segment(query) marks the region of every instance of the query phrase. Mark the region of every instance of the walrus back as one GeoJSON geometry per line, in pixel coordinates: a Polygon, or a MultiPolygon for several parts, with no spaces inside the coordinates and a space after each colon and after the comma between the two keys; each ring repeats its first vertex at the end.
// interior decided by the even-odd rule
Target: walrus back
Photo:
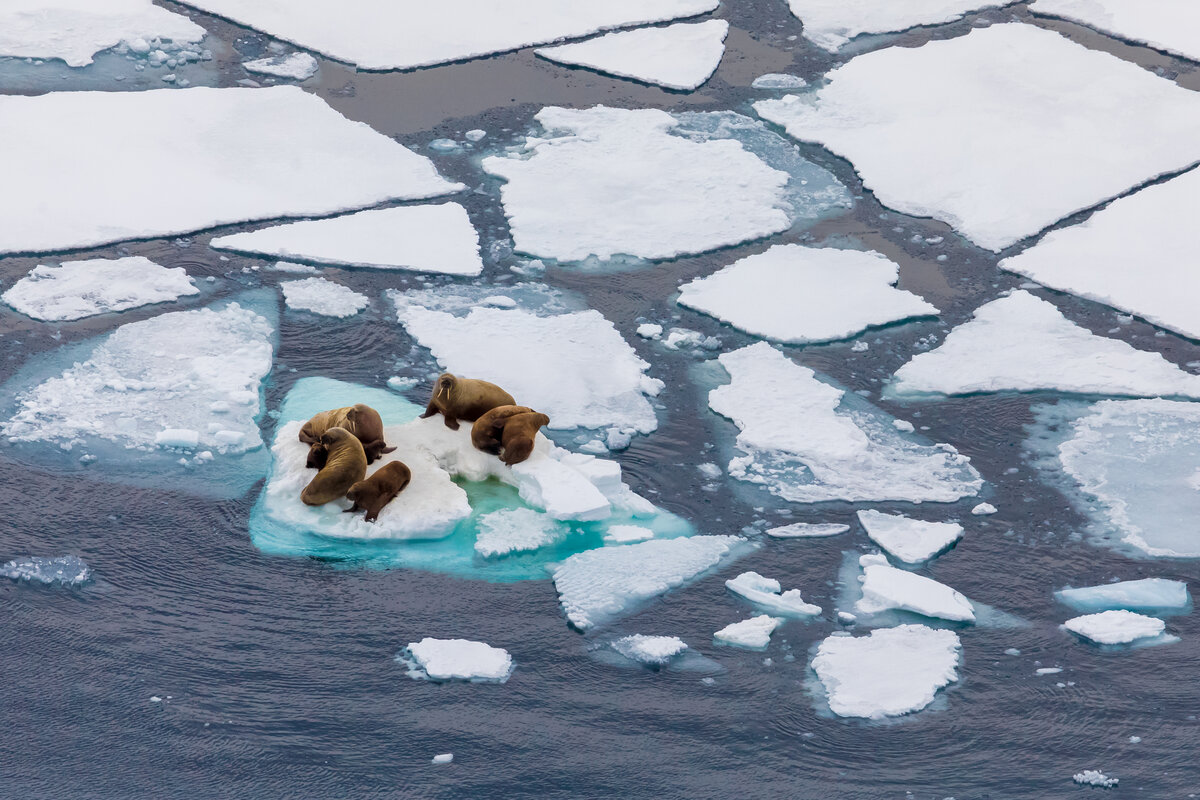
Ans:
{"type": "Polygon", "coordinates": [[[308,505],[321,505],[345,496],[348,490],[356,483],[364,479],[367,465],[366,455],[361,443],[357,438],[348,432],[344,435],[335,437],[335,442],[325,442],[329,438],[328,433],[323,439],[328,453],[325,464],[301,493],[301,501],[308,505]]]}

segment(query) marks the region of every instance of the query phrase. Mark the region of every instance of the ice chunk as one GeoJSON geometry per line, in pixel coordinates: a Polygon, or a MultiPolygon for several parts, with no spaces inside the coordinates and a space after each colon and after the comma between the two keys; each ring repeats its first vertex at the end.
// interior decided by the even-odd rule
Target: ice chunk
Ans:
{"type": "Polygon", "coordinates": [[[897,32],[918,26],[935,25],[950,22],[976,10],[1010,4],[1015,0],[911,0],[901,3],[884,0],[788,0],[791,11],[803,24],[801,34],[811,42],[831,52],[835,52],[857,35],[897,32]]]}
{"type": "Polygon", "coordinates": [[[742,259],[709,276],[682,285],[678,304],[709,314],[748,333],[787,343],[821,342],[851,337],[867,328],[916,317],[936,315],[939,311],[920,297],[894,287],[898,279],[898,266],[880,253],[785,244],[742,259]]]}
{"type": "Polygon", "coordinates": [[[971,513],[972,515],[979,516],[991,515],[997,513],[997,508],[992,504],[984,502],[977,505],[972,508],[971,513]]]}
{"type": "Polygon", "coordinates": [[[644,338],[652,339],[660,337],[663,332],[663,326],[655,323],[642,323],[636,330],[637,335],[644,338]]]}
{"type": "Polygon", "coordinates": [[[660,539],[629,545],[591,550],[571,556],[553,569],[552,576],[564,611],[572,626],[585,631],[630,611],[634,606],[688,582],[730,557],[738,555],[745,545],[742,537],[720,535],[660,539]]]}
{"type": "Polygon", "coordinates": [[[1200,159],[1200,96],[1131,63],[1071,42],[1055,32],[1024,24],[998,24],[952,39],[931,41],[918,48],[887,48],[855,58],[827,75],[829,82],[811,97],[794,96],[755,103],[758,113],[800,140],[818,142],[851,161],[864,182],[883,204],[907,214],[943,220],[980,245],[998,252],[1065,217],[1122,193],[1150,179],[1187,167],[1200,159]],[[915,95],[905,87],[922,87],[915,95]]]}
{"type": "Polygon", "coordinates": [[[292,281],[287,281],[280,284],[287,307],[295,310],[308,311],[319,315],[343,318],[353,316],[366,308],[369,302],[366,296],[356,292],[343,285],[318,277],[292,281]]]}
{"type": "Polygon", "coordinates": [[[693,16],[715,10],[719,0],[607,0],[601,3],[563,3],[559,0],[459,0],[451,7],[414,0],[351,0],[339,3],[334,14],[327,0],[187,0],[186,4],[226,18],[366,70],[408,69],[462,60],[560,40],[582,37],[599,31],[693,16]]]}
{"type": "Polygon", "coordinates": [[[6,192],[0,195],[0,252],[41,252],[79,248],[127,239],[155,237],[264,218],[322,214],[359,208],[387,200],[428,198],[463,188],[440,177],[431,162],[363,124],[345,119],[315,96],[292,85],[259,89],[215,89],[203,87],[123,92],[53,92],[39,96],[0,96],[0,152],[23,154],[4,165],[6,192]],[[171,192],[169,199],[130,176],[151,176],[181,190],[171,192]],[[89,119],[87,136],[78,136],[77,121],[89,119]]]}
{"type": "Polygon", "coordinates": [[[437,765],[452,763],[454,757],[452,753],[437,754],[431,759],[431,763],[437,765]]]}
{"type": "Polygon", "coordinates": [[[33,318],[45,321],[68,321],[104,313],[118,312],[149,304],[173,301],[180,297],[198,294],[199,290],[183,268],[166,268],[140,256],[113,259],[99,259],[65,262],[58,266],[38,265],[25,277],[19,280],[2,295],[2,299],[16,310],[33,318]]]}
{"type": "Polygon", "coordinates": [[[169,448],[194,449],[198,446],[200,439],[199,431],[188,429],[165,429],[155,434],[155,443],[160,447],[169,448]]]}
{"type": "Polygon", "coordinates": [[[672,636],[652,636],[637,634],[616,639],[612,644],[613,649],[625,657],[643,664],[654,666],[660,666],[668,663],[671,659],[687,650],[687,645],[680,638],[672,636]]]}
{"type": "Polygon", "coordinates": [[[498,511],[481,516],[478,521],[479,529],[475,545],[475,552],[485,558],[493,558],[521,552],[531,551],[560,542],[568,532],[551,517],[533,510],[524,508],[498,511]]]}
{"type": "Polygon", "coordinates": [[[908,564],[919,564],[929,560],[950,547],[963,535],[963,526],[952,522],[936,522],[914,519],[900,515],[893,515],[871,510],[857,511],[858,519],[871,539],[896,559],[908,564]]]}
{"type": "Polygon", "coordinates": [[[1150,613],[1179,612],[1189,609],[1192,604],[1186,582],[1159,578],[1138,579],[1089,587],[1069,588],[1054,592],[1055,599],[1079,611],[1094,612],[1113,610],[1125,610],[1150,613]]]}
{"type": "Polygon", "coordinates": [[[734,458],[729,465],[730,476],[767,486],[770,491],[792,502],[895,500],[949,502],[977,493],[983,484],[976,470],[949,445],[930,446],[895,430],[889,417],[853,395],[818,380],[814,371],[793,362],[765,342],[720,355],[719,362],[733,380],[709,392],[709,406],[730,419],[740,428],[736,446],[748,455],[734,458]],[[803,424],[789,424],[787,420],[803,420],[803,424]]]}
{"type": "Polygon", "coordinates": [[[1099,336],[1067,320],[1052,304],[1021,289],[977,309],[973,319],[952,330],[940,347],[918,354],[896,372],[889,389],[898,395],[936,394],[953,395],[1006,391],[1050,391],[1119,396],[1172,396],[1200,398],[1200,376],[1189,375],[1155,352],[1139,350],[1122,341],[1099,336]]]}
{"type": "Polygon", "coordinates": [[[242,63],[243,68],[248,72],[299,81],[303,81],[313,76],[318,70],[319,66],[317,60],[308,53],[297,52],[286,55],[271,56],[242,63]]]}
{"type": "Polygon", "coordinates": [[[91,577],[91,570],[83,560],[73,555],[52,558],[33,556],[12,560],[0,566],[0,576],[13,579],[48,584],[60,584],[68,586],[77,586],[87,582],[91,577]]]}
{"type": "Polygon", "coordinates": [[[835,536],[846,532],[850,529],[850,525],[831,523],[809,523],[800,522],[773,528],[764,531],[767,536],[775,538],[814,538],[835,536]]]}
{"type": "Polygon", "coordinates": [[[890,566],[882,556],[865,555],[860,560],[863,570],[862,598],[855,604],[855,610],[862,614],[875,614],[892,610],[908,611],[928,617],[963,622],[975,622],[975,612],[971,602],[959,592],[946,585],[928,578],[890,566]]]}
{"type": "Polygon", "coordinates": [[[1160,619],[1124,610],[1111,610],[1073,618],[1064,623],[1063,627],[1069,631],[1098,644],[1107,645],[1128,644],[1133,642],[1163,636],[1166,624],[1160,619]]]}
{"type": "Polygon", "coordinates": [[[1113,788],[1119,784],[1119,778],[1110,777],[1098,770],[1085,770],[1074,775],[1073,780],[1076,784],[1093,786],[1101,788],[1113,788]]]}
{"type": "Polygon", "coordinates": [[[863,637],[837,635],[826,638],[819,646],[811,665],[824,688],[831,711],[839,716],[878,719],[918,711],[932,703],[938,690],[957,680],[961,648],[958,635],[951,631],[933,629],[923,625],[907,624],[892,628],[875,630],[863,637]]]}
{"type": "Polygon", "coordinates": [[[479,642],[461,639],[440,639],[427,637],[418,642],[410,643],[399,658],[410,666],[409,677],[436,681],[463,680],[475,682],[502,683],[507,681],[514,667],[510,654],[505,650],[479,642]]]}
{"type": "Polygon", "coordinates": [[[724,42],[729,26],[725,20],[710,19],[704,22],[613,33],[587,41],[536,50],[536,54],[549,60],[568,65],[588,68],[599,72],[684,91],[694,90],[708,80],[716,69],[724,53],[724,42]]]}
{"type": "Polygon", "coordinates": [[[799,76],[783,73],[768,73],[755,78],[751,85],[753,89],[770,90],[785,90],[805,88],[809,83],[799,76]]]}
{"type": "Polygon", "coordinates": [[[1057,16],[1088,26],[1121,39],[1135,42],[1195,61],[1200,61],[1200,9],[1189,3],[1177,3],[1170,0],[1037,0],[1028,7],[1035,13],[1057,16]]]}
{"type": "Polygon", "coordinates": [[[717,643],[748,649],[759,650],[765,649],[769,645],[770,637],[774,630],[784,623],[785,619],[764,615],[760,615],[740,622],[730,624],[715,633],[714,638],[717,643]]]}
{"type": "Polygon", "coordinates": [[[744,572],[732,579],[726,581],[725,585],[729,590],[765,610],[777,615],[797,617],[809,617],[818,615],[822,612],[819,606],[805,602],[802,598],[800,589],[792,589],[782,593],[779,581],[766,578],[756,572],[744,572]]]}
{"type": "Polygon", "coordinates": [[[612,544],[626,544],[645,541],[654,537],[654,533],[651,529],[635,525],[617,525],[609,527],[604,536],[604,542],[612,544]]]}
{"type": "Polygon", "coordinates": [[[451,203],[405,206],[370,210],[326,219],[302,221],[212,239],[211,245],[214,249],[297,259],[323,264],[388,269],[399,269],[469,276],[479,275],[482,270],[478,236],[462,205],[451,203]]]}

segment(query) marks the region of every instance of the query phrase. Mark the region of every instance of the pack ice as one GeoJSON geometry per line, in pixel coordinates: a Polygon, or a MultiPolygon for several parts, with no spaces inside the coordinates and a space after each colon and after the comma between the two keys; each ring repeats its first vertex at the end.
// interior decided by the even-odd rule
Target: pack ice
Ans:
{"type": "Polygon", "coordinates": [[[866,501],[952,502],[979,492],[983,482],[968,460],[947,444],[929,445],[913,434],[896,430],[890,417],[857,396],[818,380],[814,371],[796,364],[764,341],[720,356],[718,361],[730,377],[730,382],[709,392],[709,408],[733,421],[740,430],[735,446],[746,454],[731,459],[728,472],[735,478],[766,486],[771,492],[792,502],[816,502],[829,500],[866,501]]]}
{"type": "Polygon", "coordinates": [[[538,56],[563,64],[588,68],[600,72],[684,91],[694,90],[707,81],[715,71],[724,53],[724,43],[729,25],[725,20],[708,20],[703,22],[614,33],[586,41],[535,50],[538,56]]]}
{"type": "Polygon", "coordinates": [[[462,188],[440,177],[431,162],[360,123],[347,120],[316,97],[292,85],[259,89],[202,87],[129,92],[54,92],[38,96],[0,96],[0,171],[9,190],[0,195],[0,252],[42,252],[85,247],[127,239],[155,237],[264,218],[325,214],[359,208],[394,199],[424,199],[462,188]],[[168,202],[137,176],[157,176],[175,188],[168,202]],[[78,120],[88,119],[88,136],[78,136],[78,120]]]}
{"type": "Polygon", "coordinates": [[[1111,610],[1070,619],[1062,625],[1065,629],[1097,644],[1112,645],[1143,643],[1149,639],[1169,638],[1174,641],[1175,637],[1164,637],[1165,623],[1159,619],[1124,610],[1111,610]]]}
{"type": "Polygon", "coordinates": [[[863,594],[854,607],[858,613],[874,615],[889,611],[906,611],[932,618],[960,622],[974,622],[976,617],[973,605],[965,596],[948,586],[926,577],[890,566],[882,555],[864,555],[858,560],[863,569],[861,590],[863,594]]]}
{"type": "Polygon", "coordinates": [[[800,589],[793,589],[783,592],[780,582],[751,571],[742,573],[724,583],[728,590],[744,598],[754,605],[773,614],[794,617],[811,617],[821,614],[821,608],[815,604],[804,602],[800,589]]]}
{"type": "Polygon", "coordinates": [[[887,48],[858,57],[828,74],[828,84],[810,95],[755,102],[756,111],[798,139],[819,143],[851,161],[858,173],[883,204],[912,216],[929,216],[946,222],[979,245],[997,252],[1073,213],[1120,194],[1148,180],[1187,167],[1200,159],[1200,96],[1131,63],[1073,43],[1051,31],[1015,22],[975,30],[963,37],[932,41],[918,48],[887,48]]]}
{"type": "Polygon", "coordinates": [[[1007,391],[1040,391],[1119,396],[1170,396],[1200,398],[1200,377],[1186,373],[1155,352],[1139,350],[1119,340],[1099,336],[1067,320],[1052,304],[1021,289],[978,308],[972,320],[952,330],[940,347],[917,355],[896,372],[888,389],[898,395],[944,394],[949,395],[1007,391]]]}
{"type": "Polygon", "coordinates": [[[504,649],[493,647],[485,643],[461,639],[440,639],[427,637],[418,642],[409,643],[398,659],[410,666],[409,677],[437,681],[461,680],[474,682],[505,683],[515,668],[510,654],[504,649]]]}
{"type": "Polygon", "coordinates": [[[824,689],[831,711],[838,716],[877,719],[919,711],[932,703],[938,690],[957,680],[961,648],[958,635],[951,631],[934,629],[918,624],[907,624],[892,628],[875,630],[863,637],[833,635],[822,641],[811,664],[824,689]]]}
{"type": "Polygon", "coordinates": [[[738,622],[728,625],[714,633],[714,639],[717,643],[753,650],[763,650],[768,646],[771,634],[784,623],[784,619],[763,614],[738,622]]]}
{"type": "Polygon", "coordinates": [[[749,333],[785,343],[799,344],[848,338],[870,327],[939,313],[937,309],[916,295],[896,288],[899,267],[880,253],[786,244],[773,246],[765,252],[741,259],[711,275],[681,286],[679,304],[708,314],[749,333]]]}
{"type": "Polygon", "coordinates": [[[951,22],[973,11],[1008,4],[1014,0],[910,0],[901,4],[884,0],[787,0],[791,11],[803,24],[802,35],[811,42],[834,53],[850,40],[861,34],[873,34],[903,31],[913,27],[951,22]]]}
{"type": "Polygon", "coordinates": [[[1088,587],[1072,588],[1068,587],[1054,593],[1055,599],[1077,610],[1092,613],[1113,610],[1124,610],[1149,613],[1183,612],[1191,607],[1191,599],[1185,582],[1159,578],[1147,578],[1088,587]]]}
{"type": "Polygon", "coordinates": [[[1057,16],[1082,24],[1123,39],[1147,45],[1153,48],[1200,62],[1200,9],[1190,3],[1180,3],[1169,0],[1037,0],[1028,7],[1035,13],[1057,16]]]}
{"type": "Polygon", "coordinates": [[[205,35],[205,30],[186,17],[152,4],[151,0],[105,0],[104,4],[90,0],[9,0],[0,6],[0,56],[63,60],[70,67],[83,67],[92,63],[94,54],[123,44],[145,43],[157,39],[169,40],[177,44],[199,42],[205,35]]]}
{"type": "Polygon", "coordinates": [[[1200,339],[1200,310],[1193,298],[1200,296],[1200,273],[1193,268],[1195,251],[1200,248],[1200,232],[1189,222],[1200,215],[1200,170],[1194,170],[1118,199],[1080,224],[1051,231],[1032,247],[999,262],[1000,268],[1023,275],[1051,288],[1070,293],[1134,314],[1152,323],[1194,339],[1200,339]]]}
{"type": "Polygon", "coordinates": [[[330,265],[409,270],[471,276],[482,273],[478,236],[461,204],[451,203],[403,206],[368,210],[327,219],[307,220],[214,238],[209,244],[215,249],[330,265]]]}
{"type": "Polygon", "coordinates": [[[907,564],[919,564],[929,560],[950,547],[963,535],[963,527],[957,523],[927,521],[870,510],[857,511],[858,519],[871,539],[893,557],[907,564]]]}
{"type": "Polygon", "coordinates": [[[71,321],[99,314],[117,312],[155,303],[167,302],[200,293],[183,268],[167,268],[138,255],[115,259],[98,259],[64,262],[59,265],[39,265],[0,296],[3,301],[25,315],[44,321],[71,321]]]}

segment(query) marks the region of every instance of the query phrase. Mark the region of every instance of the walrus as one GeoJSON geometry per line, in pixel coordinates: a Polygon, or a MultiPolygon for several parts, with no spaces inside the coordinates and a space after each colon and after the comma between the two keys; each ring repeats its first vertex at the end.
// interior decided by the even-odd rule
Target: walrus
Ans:
{"type": "Polygon", "coordinates": [[[306,461],[306,468],[319,469],[325,466],[328,456],[327,447],[318,441],[311,444],[306,461]]]}
{"type": "Polygon", "coordinates": [[[530,412],[512,415],[505,422],[501,436],[502,450],[499,458],[509,467],[528,459],[533,449],[536,435],[539,429],[549,423],[549,417],[543,413],[530,412]]]}
{"type": "Polygon", "coordinates": [[[474,447],[483,452],[499,456],[502,446],[501,435],[507,420],[516,414],[533,413],[533,409],[527,407],[512,405],[504,405],[492,409],[484,414],[473,424],[471,437],[474,447]]]}
{"type": "Polygon", "coordinates": [[[300,428],[299,437],[300,442],[311,444],[319,441],[322,433],[337,426],[346,429],[358,438],[363,445],[368,464],[372,463],[383,454],[391,452],[396,449],[385,444],[382,418],[376,410],[364,404],[357,404],[353,406],[328,410],[316,414],[300,428]]]}
{"type": "Polygon", "coordinates": [[[368,478],[357,482],[347,491],[346,496],[354,505],[345,512],[366,511],[364,519],[368,522],[375,522],[380,510],[395,498],[411,481],[411,471],[402,461],[393,461],[380,468],[368,478]]]}
{"type": "Polygon", "coordinates": [[[420,418],[428,418],[439,412],[443,413],[445,425],[454,431],[459,428],[458,419],[473,422],[487,412],[499,406],[515,405],[515,400],[511,395],[496,385],[486,381],[459,377],[449,373],[443,373],[436,381],[433,393],[426,410],[420,418]]]}
{"type": "Polygon", "coordinates": [[[344,496],[353,485],[364,479],[366,473],[367,461],[364,449],[358,438],[348,430],[340,427],[334,427],[322,433],[320,441],[327,453],[326,463],[301,493],[301,500],[308,505],[321,505],[344,496]]]}

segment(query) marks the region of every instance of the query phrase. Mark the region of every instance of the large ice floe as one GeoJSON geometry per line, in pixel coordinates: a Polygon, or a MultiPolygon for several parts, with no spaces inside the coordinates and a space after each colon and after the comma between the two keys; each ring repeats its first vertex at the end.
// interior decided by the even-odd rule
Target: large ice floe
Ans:
{"type": "Polygon", "coordinates": [[[138,255],[116,259],[99,259],[65,262],[59,265],[39,265],[4,292],[0,299],[21,313],[41,321],[70,321],[104,313],[118,312],[150,304],[166,302],[200,293],[184,268],[166,268],[138,255]]]}
{"type": "Polygon", "coordinates": [[[1139,350],[1120,340],[1099,336],[1067,320],[1055,306],[1021,289],[977,309],[973,319],[952,330],[937,349],[917,355],[895,373],[888,390],[897,395],[957,395],[1006,391],[1029,392],[1037,391],[1134,397],[1165,396],[1200,398],[1200,376],[1188,374],[1156,352],[1139,350]]]}
{"type": "Polygon", "coordinates": [[[923,709],[933,702],[938,690],[957,680],[961,649],[958,635],[951,631],[934,629],[918,624],[907,624],[892,628],[875,630],[863,637],[832,635],[821,642],[810,664],[823,688],[831,711],[838,716],[877,719],[905,714],[923,709]]]}
{"type": "Polygon", "coordinates": [[[150,0],[106,0],[102,4],[90,0],[6,0],[0,7],[0,56],[45,59],[60,59],[73,68],[90,65],[96,53],[125,44],[147,45],[150,40],[163,39],[179,44],[199,42],[205,35],[205,30],[188,18],[154,5],[150,0]]]}
{"type": "Polygon", "coordinates": [[[368,210],[327,219],[307,220],[214,238],[209,244],[215,249],[329,265],[408,270],[470,276],[479,275],[484,267],[480,257],[478,235],[461,204],[451,202],[440,204],[403,206],[368,210]]]}
{"type": "Polygon", "coordinates": [[[627,110],[599,106],[588,109],[544,108],[535,116],[545,133],[527,138],[523,149],[483,159],[483,170],[505,180],[500,193],[517,251],[569,263],[589,259],[607,262],[615,258],[662,259],[711,250],[787,230],[797,219],[815,220],[851,203],[847,190],[827,171],[803,159],[786,141],[755,120],[731,112],[670,114],[656,109],[627,110]]]}
{"type": "Polygon", "coordinates": [[[965,596],[948,586],[932,579],[893,567],[880,555],[864,555],[858,560],[863,569],[860,598],[855,605],[855,612],[866,615],[875,615],[892,611],[905,611],[931,618],[959,622],[974,622],[976,618],[974,606],[965,596]]]}
{"type": "Polygon", "coordinates": [[[1035,246],[999,262],[1000,268],[1023,275],[1051,288],[1070,293],[1134,314],[1152,323],[1195,339],[1200,339],[1200,306],[1193,299],[1200,296],[1200,272],[1193,268],[1195,252],[1200,248],[1200,232],[1190,221],[1200,216],[1200,168],[1118,199],[1080,224],[1048,232],[1035,246]]]}
{"type": "Polygon", "coordinates": [[[431,162],[361,123],[347,120],[315,96],[290,85],[260,89],[203,87],[130,92],[53,92],[39,96],[0,96],[0,170],[8,190],[0,195],[0,252],[42,252],[78,248],[127,239],[155,237],[264,218],[326,214],[360,208],[393,199],[423,199],[458,190],[462,186],[441,178],[431,162]],[[135,176],[156,176],[178,189],[167,199],[135,176]],[[88,136],[78,136],[78,120],[88,119],[88,136]]]}
{"type": "Polygon", "coordinates": [[[455,431],[446,428],[440,415],[419,420],[422,408],[387,390],[312,376],[296,382],[282,404],[271,450],[272,470],[249,519],[253,544],[269,553],[310,556],[368,566],[406,566],[501,581],[546,578],[546,565],[588,548],[602,547],[609,526],[636,524],[666,538],[692,532],[689,525],[632,492],[622,481],[618,463],[564,450],[539,434],[532,457],[512,468],[471,446],[469,424],[455,431]],[[361,514],[342,513],[351,504],[345,499],[314,508],[301,503],[300,492],[315,473],[304,466],[308,448],[297,439],[300,426],[317,412],[363,402],[379,411],[384,421],[386,442],[397,449],[368,467],[368,474],[399,459],[412,470],[411,483],[368,524],[361,514]]]}
{"type": "Polygon", "coordinates": [[[91,570],[83,560],[73,555],[56,557],[45,557],[33,556],[16,559],[0,565],[0,577],[6,577],[14,580],[51,585],[79,586],[89,581],[92,576],[91,570]]]}
{"type": "Polygon", "coordinates": [[[576,38],[600,31],[699,15],[716,9],[719,0],[608,0],[585,3],[564,3],[559,0],[459,0],[451,7],[418,0],[345,0],[332,7],[328,0],[187,0],[186,4],[226,18],[366,70],[408,69],[467,59],[570,38],[576,38]]]}
{"type": "Polygon", "coordinates": [[[1054,593],[1055,599],[1077,610],[1092,613],[1113,610],[1123,610],[1160,615],[1185,612],[1191,609],[1191,601],[1186,582],[1159,578],[1148,578],[1087,587],[1065,588],[1054,593]]]}
{"type": "Polygon", "coordinates": [[[343,285],[318,277],[313,277],[291,281],[286,281],[280,284],[286,306],[291,309],[311,312],[318,315],[342,318],[356,315],[370,304],[367,297],[343,285]]]}
{"type": "Polygon", "coordinates": [[[730,476],[764,486],[771,492],[792,502],[815,502],[831,500],[868,501],[951,502],[978,493],[983,481],[967,459],[947,444],[932,445],[914,433],[898,431],[890,417],[858,396],[821,381],[811,369],[798,365],[766,343],[762,342],[719,356],[719,364],[728,373],[730,382],[709,392],[709,407],[738,425],[736,447],[745,454],[733,457],[728,466],[730,476]]]}
{"type": "Polygon", "coordinates": [[[1200,62],[1200,8],[1191,3],[1182,3],[1171,0],[1037,0],[1028,7],[1035,13],[1055,16],[1070,20],[1118,37],[1200,62]]]}
{"type": "Polygon", "coordinates": [[[761,116],[784,127],[795,138],[822,144],[851,161],[866,185],[886,205],[904,213],[944,220],[979,245],[997,252],[1073,213],[1120,194],[1148,180],[1186,167],[1200,160],[1200,95],[1114,56],[1077,45],[1054,32],[1016,22],[977,29],[959,38],[931,41],[918,48],[888,48],[858,57],[828,74],[828,84],[808,95],[761,101],[753,106],[761,116]],[[906,87],[921,86],[915,96],[906,87]]]}
{"type": "Polygon", "coordinates": [[[919,26],[940,24],[953,21],[973,11],[1010,4],[1015,0],[911,0],[901,3],[884,0],[787,0],[791,11],[803,23],[802,36],[825,50],[835,52],[852,39],[862,34],[874,34],[896,32],[919,26]]]}
{"type": "Polygon", "coordinates": [[[536,54],[548,60],[683,91],[694,90],[708,80],[715,71],[724,53],[724,43],[729,25],[725,20],[708,20],[704,22],[613,33],[586,41],[535,50],[536,54]]]}
{"type": "Polygon", "coordinates": [[[763,614],[738,622],[728,625],[714,633],[714,640],[719,644],[754,650],[763,650],[768,646],[771,634],[786,621],[782,618],[763,614]]]}
{"type": "Polygon", "coordinates": [[[1156,644],[1178,641],[1178,638],[1165,633],[1165,623],[1160,619],[1124,610],[1110,610],[1078,617],[1068,620],[1063,624],[1063,628],[1098,645],[1156,644]]]}
{"type": "Polygon", "coordinates": [[[870,539],[899,561],[908,564],[919,564],[931,559],[952,546],[963,534],[963,527],[956,522],[939,522],[922,520],[870,510],[862,510],[856,513],[870,539]]]}
{"type": "Polygon", "coordinates": [[[715,273],[681,286],[679,304],[708,314],[749,333],[787,343],[823,342],[851,337],[869,327],[883,325],[915,317],[936,315],[938,310],[915,294],[895,288],[899,266],[878,252],[779,244],[759,254],[743,258],[715,273]]]}
{"type": "Polygon", "coordinates": [[[459,639],[440,639],[427,637],[418,642],[410,643],[396,659],[409,666],[409,676],[418,679],[437,681],[461,680],[474,682],[505,683],[515,667],[508,651],[481,642],[459,639]]]}
{"type": "Polygon", "coordinates": [[[274,293],[263,290],[200,309],[168,313],[123,325],[109,334],[33,360],[4,386],[4,396],[11,398],[0,417],[0,432],[14,447],[14,455],[58,467],[85,471],[99,478],[147,483],[164,482],[186,491],[238,495],[260,476],[267,462],[257,421],[262,409],[261,384],[272,366],[278,300],[274,293]]]}
{"type": "Polygon", "coordinates": [[[725,582],[727,589],[758,607],[773,614],[790,617],[813,617],[821,614],[821,608],[815,604],[804,602],[800,589],[781,590],[781,583],[777,580],[767,578],[755,572],[745,572],[725,582]]]}

